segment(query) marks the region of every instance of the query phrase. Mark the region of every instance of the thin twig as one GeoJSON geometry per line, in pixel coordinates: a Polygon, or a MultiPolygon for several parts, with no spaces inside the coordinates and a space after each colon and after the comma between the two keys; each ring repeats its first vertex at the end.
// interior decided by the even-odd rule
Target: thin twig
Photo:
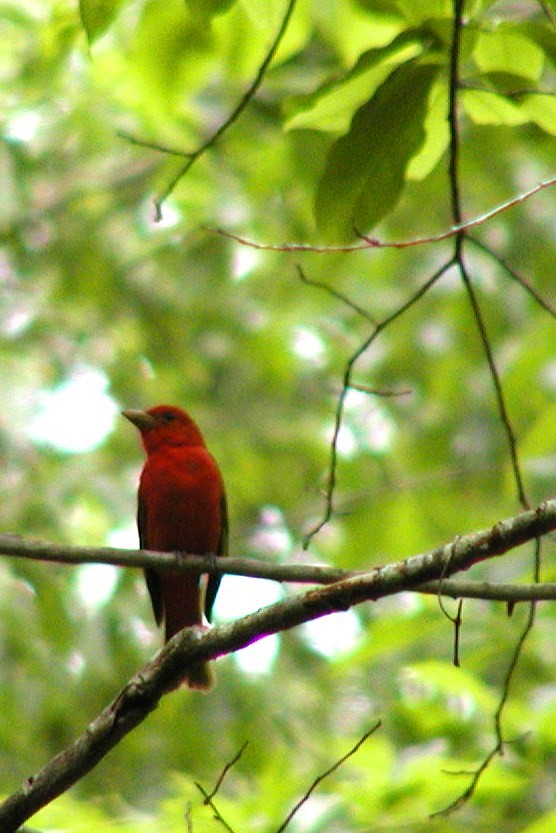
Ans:
{"type": "Polygon", "coordinates": [[[430,818],[441,817],[445,817],[458,810],[474,795],[477,786],[483,774],[489,766],[491,762],[501,751],[501,744],[497,744],[485,757],[477,769],[471,773],[472,777],[470,782],[466,789],[452,802],[446,807],[440,810],[430,814],[430,818]]]}
{"type": "MultiPolygon", "coordinates": [[[[448,167],[453,223],[460,228],[455,238],[454,258],[465,289],[494,387],[498,413],[507,441],[518,499],[522,507],[526,509],[528,505],[518,454],[516,438],[506,403],[505,396],[486,325],[471,277],[464,262],[464,244],[467,232],[462,227],[462,210],[459,184],[460,180],[460,136],[457,107],[459,90],[461,85],[459,72],[460,48],[463,29],[463,16],[465,0],[454,0],[454,13],[450,65],[449,124],[450,138],[448,167]]],[[[494,715],[495,741],[493,747],[473,773],[468,787],[439,815],[446,815],[458,809],[472,797],[484,773],[496,755],[502,754],[505,742],[502,729],[502,718],[509,695],[511,685],[525,642],[533,627],[535,618],[535,603],[531,601],[528,619],[521,633],[506,672],[498,705],[494,715]]],[[[539,580],[540,564],[540,548],[537,541],[535,560],[535,579],[539,580]]]]}
{"type": "Polygon", "coordinates": [[[321,518],[307,534],[303,543],[303,549],[308,548],[314,536],[328,524],[334,512],[334,494],[336,486],[338,458],[338,439],[342,425],[346,398],[352,385],[352,375],[357,362],[382,332],[422,298],[452,265],[452,260],[444,264],[396,310],[376,325],[370,335],[359,346],[346,362],[343,376],[342,389],[337,400],[333,431],[330,446],[330,455],[328,467],[327,481],[324,493],[324,510],[321,518]]]}
{"type": "MultiPolygon", "coordinates": [[[[275,55],[286,32],[296,4],[296,0],[288,0],[287,7],[276,36],[264,59],[260,65],[253,81],[236,106],[222,124],[194,151],[183,155],[188,159],[164,189],[156,198],[154,202],[157,220],[161,220],[161,212],[162,204],[172,192],[178,183],[189,171],[195,162],[208,150],[214,146],[221,137],[239,117],[255,95],[262,83],[267,70],[275,55]]],[[[148,146],[176,155],[176,151],[159,147],[150,143],[144,143],[148,146]]],[[[141,144],[140,140],[134,140],[134,144],[141,144]]]]}
{"type": "Polygon", "coordinates": [[[363,308],[346,295],[333,287],[323,282],[308,278],[301,265],[297,264],[296,267],[301,281],[309,286],[315,287],[323,290],[333,297],[339,300],[373,325],[376,325],[376,320],[363,308]]]}
{"type": "Polygon", "coordinates": [[[476,217],[453,226],[438,234],[397,241],[382,241],[378,239],[365,237],[362,243],[341,245],[322,246],[305,243],[289,243],[275,244],[258,242],[224,229],[205,226],[201,226],[207,231],[228,238],[241,245],[260,250],[286,252],[309,252],[319,254],[342,253],[388,248],[402,249],[441,242],[452,238],[463,232],[483,225],[495,217],[528,200],[543,190],[556,185],[556,175],[546,180],[542,181],[530,189],[515,196],[476,217]]]}
{"type": "Polygon", "coordinates": [[[528,505],[518,453],[516,437],[509,414],[501,381],[487,329],[472,281],[462,259],[459,264],[459,272],[466,290],[485,356],[494,388],[497,403],[498,413],[507,440],[514,480],[520,505],[526,509],[528,505]]]}
{"type": "Polygon", "coordinates": [[[210,807],[213,812],[215,821],[219,822],[229,833],[235,833],[234,829],[231,826],[224,818],[214,803],[212,797],[204,789],[200,783],[194,782],[195,785],[203,796],[203,804],[210,807]]]}
{"type": "Polygon", "coordinates": [[[324,772],[317,776],[303,796],[296,804],[279,827],[277,828],[276,833],[282,833],[290,823],[301,807],[306,802],[317,787],[330,775],[334,772],[347,760],[356,753],[366,740],[379,729],[382,721],[378,721],[370,730],[366,732],[352,748],[343,756],[324,772]]]}
{"type": "Polygon", "coordinates": [[[206,798],[205,803],[213,799],[219,790],[229,770],[239,761],[248,745],[249,741],[245,741],[236,754],[223,768],[212,790],[206,798]]]}
{"type": "Polygon", "coordinates": [[[531,296],[538,305],[548,313],[551,317],[556,318],[556,308],[552,305],[544,298],[540,294],[526,279],[515,270],[500,256],[486,244],[474,237],[468,237],[469,241],[475,246],[481,250],[493,260],[517,283],[531,296]]]}

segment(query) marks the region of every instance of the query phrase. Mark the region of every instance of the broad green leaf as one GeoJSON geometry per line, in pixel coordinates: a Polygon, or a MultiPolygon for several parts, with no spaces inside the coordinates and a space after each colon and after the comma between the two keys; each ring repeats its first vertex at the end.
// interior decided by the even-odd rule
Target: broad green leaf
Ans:
{"type": "Polygon", "coordinates": [[[423,180],[436,166],[444,154],[449,144],[449,127],[447,118],[448,102],[448,88],[443,78],[433,85],[430,93],[428,110],[424,122],[424,128],[426,136],[423,146],[420,150],[411,160],[407,169],[407,179],[423,180]]]}
{"type": "Polygon", "coordinates": [[[391,4],[384,5],[373,2],[369,4],[370,8],[362,9],[360,4],[356,4],[349,0],[335,0],[334,4],[321,4],[322,8],[318,15],[322,33],[328,40],[335,43],[339,55],[347,68],[351,66],[363,53],[372,48],[381,47],[391,43],[394,38],[401,33],[410,31],[399,10],[393,9],[391,4]]]}
{"type": "Polygon", "coordinates": [[[297,112],[286,121],[286,129],[314,129],[332,132],[346,132],[355,110],[371,97],[377,89],[396,68],[421,54],[423,50],[422,40],[403,36],[386,47],[369,51],[359,60],[354,68],[345,79],[318,92],[297,108],[297,112]]]}
{"type": "Polygon", "coordinates": [[[79,0],[79,11],[82,23],[87,35],[88,42],[91,44],[107,30],[122,4],[123,0],[79,0]]]}
{"type": "Polygon", "coordinates": [[[398,69],[356,113],[349,132],[332,146],[317,192],[315,209],[318,226],[327,239],[344,240],[353,238],[356,230],[367,231],[389,213],[396,204],[402,192],[408,163],[421,147],[425,138],[424,121],[427,111],[429,92],[438,70],[437,66],[409,64],[398,69]]]}
{"type": "Polygon", "coordinates": [[[533,82],[538,81],[542,73],[544,64],[544,54],[542,49],[527,38],[513,33],[507,29],[499,29],[495,31],[479,33],[473,53],[473,56],[478,68],[483,72],[504,72],[516,74],[528,78],[533,82]]]}
{"type": "Polygon", "coordinates": [[[490,91],[470,90],[462,90],[461,100],[465,110],[471,119],[478,124],[503,125],[513,126],[522,124],[528,121],[527,116],[523,114],[518,104],[512,101],[505,96],[490,91]]]}
{"type": "Polygon", "coordinates": [[[552,95],[536,95],[532,94],[525,97],[521,103],[521,111],[528,116],[529,120],[535,123],[546,132],[556,136],[556,98],[552,95]]]}
{"type": "MultiPolygon", "coordinates": [[[[542,49],[547,60],[556,66],[556,40],[552,27],[531,21],[527,21],[515,26],[515,30],[522,34],[542,49]]],[[[556,12],[556,4],[553,4],[555,9],[556,12]]]]}

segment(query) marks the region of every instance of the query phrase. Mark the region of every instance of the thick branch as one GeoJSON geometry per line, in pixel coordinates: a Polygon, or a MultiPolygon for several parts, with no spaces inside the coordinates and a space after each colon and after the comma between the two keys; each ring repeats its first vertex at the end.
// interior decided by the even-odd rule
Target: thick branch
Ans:
{"type": "Polygon", "coordinates": [[[12,833],[43,806],[58,796],[85,774],[156,707],[161,697],[180,683],[186,668],[199,660],[212,659],[240,649],[270,634],[279,632],[368,600],[373,600],[435,580],[443,582],[452,574],[467,569],[475,563],[498,555],[556,528],[556,500],[551,500],[530,511],[499,523],[490,529],[462,537],[442,547],[317,589],[310,590],[265,608],[232,623],[220,625],[210,630],[186,629],[178,634],[132,679],[74,743],[54,758],[0,806],[0,831],[12,833]]]}

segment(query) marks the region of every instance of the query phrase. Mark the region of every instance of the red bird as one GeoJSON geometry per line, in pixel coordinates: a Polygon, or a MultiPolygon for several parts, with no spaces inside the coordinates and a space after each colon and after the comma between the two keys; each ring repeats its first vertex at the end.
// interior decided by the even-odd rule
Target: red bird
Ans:
{"type": "MultiPolygon", "coordinates": [[[[201,432],[189,415],[177,407],[162,405],[145,411],[127,410],[122,412],[139,430],[147,458],[140,477],[137,519],[141,549],[168,552],[180,551],[192,554],[214,554],[224,557],[227,553],[228,528],[225,490],[217,463],[207,449],[201,432]]],[[[209,622],[221,577],[212,576],[206,581],[192,574],[146,569],[145,574],[157,625],[164,620],[166,641],[183,628],[202,624],[203,609],[209,622]]],[[[184,682],[191,688],[208,691],[214,683],[214,675],[206,662],[189,669],[184,682]]]]}

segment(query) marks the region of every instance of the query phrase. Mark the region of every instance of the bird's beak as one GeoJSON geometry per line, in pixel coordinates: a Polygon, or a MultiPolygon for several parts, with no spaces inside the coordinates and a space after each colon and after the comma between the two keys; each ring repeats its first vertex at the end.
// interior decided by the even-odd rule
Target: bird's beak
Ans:
{"type": "Polygon", "coordinates": [[[140,431],[151,429],[156,423],[156,419],[151,415],[145,411],[129,409],[122,411],[122,415],[135,425],[140,431]]]}

